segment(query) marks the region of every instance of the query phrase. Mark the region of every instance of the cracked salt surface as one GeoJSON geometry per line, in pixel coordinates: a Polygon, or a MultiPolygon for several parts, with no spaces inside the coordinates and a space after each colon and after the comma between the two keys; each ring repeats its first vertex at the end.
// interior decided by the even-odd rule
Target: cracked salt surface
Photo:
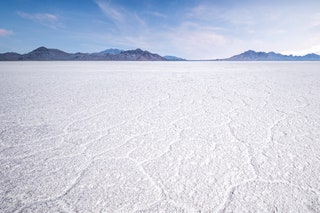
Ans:
{"type": "Polygon", "coordinates": [[[129,62],[0,62],[0,212],[217,212],[320,212],[320,63],[314,62],[129,62]]]}

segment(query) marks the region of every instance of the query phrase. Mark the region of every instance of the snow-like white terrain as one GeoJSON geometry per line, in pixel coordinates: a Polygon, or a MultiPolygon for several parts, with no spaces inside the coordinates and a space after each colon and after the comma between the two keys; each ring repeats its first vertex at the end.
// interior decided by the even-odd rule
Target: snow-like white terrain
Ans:
{"type": "Polygon", "coordinates": [[[0,212],[220,212],[320,212],[320,62],[0,62],[0,212]]]}

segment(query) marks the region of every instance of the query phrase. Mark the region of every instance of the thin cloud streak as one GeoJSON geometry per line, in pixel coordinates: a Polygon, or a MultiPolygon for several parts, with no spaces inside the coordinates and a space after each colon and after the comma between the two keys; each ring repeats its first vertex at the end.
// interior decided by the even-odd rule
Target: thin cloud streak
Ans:
{"type": "Polygon", "coordinates": [[[190,22],[186,22],[175,28],[173,28],[168,32],[164,30],[164,37],[168,38],[166,40],[170,42],[171,49],[174,49],[185,54],[183,57],[190,59],[210,59],[210,55],[218,51],[228,43],[229,39],[225,36],[218,33],[215,28],[207,27],[203,26],[199,24],[190,22]],[[208,55],[208,58],[203,58],[203,55],[208,55]]]}
{"type": "Polygon", "coordinates": [[[31,14],[19,11],[16,13],[23,18],[29,19],[35,21],[48,21],[53,22],[58,21],[58,17],[56,15],[48,13],[43,13],[31,14]]]}
{"type": "Polygon", "coordinates": [[[111,7],[110,2],[108,3],[98,0],[99,1],[95,1],[95,2],[103,13],[104,13],[105,16],[117,23],[122,23],[126,20],[125,19],[122,13],[117,9],[113,7],[111,7]]]}
{"type": "Polygon", "coordinates": [[[3,37],[8,36],[13,34],[14,33],[10,30],[2,29],[0,29],[0,36],[3,37]]]}
{"type": "Polygon", "coordinates": [[[22,18],[30,20],[41,24],[54,29],[61,27],[61,24],[57,15],[49,13],[38,13],[32,14],[20,11],[17,11],[17,14],[22,18]]]}
{"type": "Polygon", "coordinates": [[[149,14],[156,17],[163,18],[168,18],[168,15],[166,15],[162,13],[155,11],[147,11],[144,13],[149,14]]]}

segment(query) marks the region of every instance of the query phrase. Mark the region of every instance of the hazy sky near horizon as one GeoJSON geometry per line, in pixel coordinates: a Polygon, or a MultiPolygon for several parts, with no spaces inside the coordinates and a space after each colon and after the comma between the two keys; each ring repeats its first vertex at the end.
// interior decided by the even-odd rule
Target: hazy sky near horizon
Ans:
{"type": "Polygon", "coordinates": [[[21,53],[26,53],[40,46],[59,49],[69,52],[98,52],[109,48],[130,49],[140,48],[163,55],[174,55],[189,59],[210,59],[227,57],[251,49],[258,51],[273,51],[288,54],[302,55],[308,53],[320,53],[320,0],[244,0],[240,1],[228,0],[75,0],[0,0],[0,52],[14,51],[21,53]]]}

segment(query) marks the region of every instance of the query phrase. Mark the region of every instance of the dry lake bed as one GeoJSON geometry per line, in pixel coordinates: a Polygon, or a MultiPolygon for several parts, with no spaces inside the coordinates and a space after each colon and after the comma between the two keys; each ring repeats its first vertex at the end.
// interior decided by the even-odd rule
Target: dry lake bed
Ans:
{"type": "Polygon", "coordinates": [[[320,62],[0,62],[0,212],[200,212],[320,212],[320,62]]]}

